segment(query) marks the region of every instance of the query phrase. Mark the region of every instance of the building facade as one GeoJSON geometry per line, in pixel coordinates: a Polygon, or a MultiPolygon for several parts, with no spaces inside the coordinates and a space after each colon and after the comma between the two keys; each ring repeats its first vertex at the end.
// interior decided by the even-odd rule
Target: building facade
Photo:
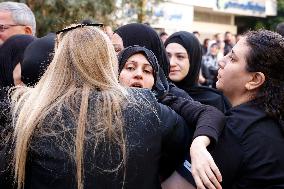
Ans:
{"type": "Polygon", "coordinates": [[[160,3],[153,9],[153,13],[151,19],[149,19],[149,23],[155,28],[159,30],[163,30],[170,34],[177,31],[183,30],[192,32],[193,31],[200,31],[202,38],[209,37],[217,33],[224,33],[225,31],[229,31],[236,35],[237,31],[237,26],[235,23],[235,16],[249,16],[257,18],[258,17],[275,16],[277,12],[277,0],[169,0],[162,3],[160,3]]]}

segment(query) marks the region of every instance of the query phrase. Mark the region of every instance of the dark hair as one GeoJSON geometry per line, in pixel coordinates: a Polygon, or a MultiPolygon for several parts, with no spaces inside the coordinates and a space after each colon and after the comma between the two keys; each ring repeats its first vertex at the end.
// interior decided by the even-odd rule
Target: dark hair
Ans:
{"type": "Polygon", "coordinates": [[[284,36],[284,22],[279,23],[276,27],[276,32],[279,33],[283,38],[284,36]]]}
{"type": "Polygon", "coordinates": [[[164,31],[160,33],[159,36],[161,37],[165,35],[169,35],[164,31]]]}
{"type": "Polygon", "coordinates": [[[90,24],[95,23],[93,20],[89,19],[84,19],[80,21],[80,24],[90,24]]]}
{"type": "Polygon", "coordinates": [[[205,38],[203,41],[203,45],[205,45],[210,39],[209,38],[205,38]]]}
{"type": "Polygon", "coordinates": [[[196,34],[200,35],[201,34],[197,31],[194,31],[191,33],[196,34]]]}
{"type": "Polygon", "coordinates": [[[225,35],[230,34],[232,33],[230,31],[226,31],[225,34],[225,35]]]}
{"type": "Polygon", "coordinates": [[[250,52],[248,52],[246,57],[247,63],[247,70],[250,72],[262,72],[265,76],[265,81],[257,95],[256,102],[263,107],[268,114],[280,120],[281,124],[284,130],[284,122],[283,118],[284,112],[284,74],[283,76],[284,68],[284,38],[277,33],[271,31],[265,30],[259,30],[257,31],[250,31],[245,34],[245,39],[250,48],[250,52]]]}

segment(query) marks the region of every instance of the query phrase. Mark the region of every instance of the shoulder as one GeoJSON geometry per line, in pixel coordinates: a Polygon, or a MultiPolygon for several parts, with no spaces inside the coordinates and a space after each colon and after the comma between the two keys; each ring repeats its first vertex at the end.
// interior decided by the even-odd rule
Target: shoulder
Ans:
{"type": "Polygon", "coordinates": [[[227,128],[231,130],[239,139],[239,140],[244,141],[254,139],[259,143],[263,142],[259,138],[275,138],[275,136],[284,139],[284,136],[282,131],[280,128],[278,121],[268,115],[261,109],[255,105],[251,103],[246,103],[233,108],[226,113],[226,124],[227,128]]]}
{"type": "Polygon", "coordinates": [[[207,105],[210,105],[215,107],[223,112],[227,111],[230,107],[231,106],[229,102],[225,96],[219,91],[215,89],[209,87],[201,86],[197,86],[192,88],[187,91],[190,96],[195,100],[207,105]]]}

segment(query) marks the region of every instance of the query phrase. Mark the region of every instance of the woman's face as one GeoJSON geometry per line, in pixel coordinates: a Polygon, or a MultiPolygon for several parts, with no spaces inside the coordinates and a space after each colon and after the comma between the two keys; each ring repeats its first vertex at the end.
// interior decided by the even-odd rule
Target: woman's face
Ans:
{"type": "Polygon", "coordinates": [[[124,86],[131,87],[146,88],[151,89],[154,85],[154,72],[152,67],[149,62],[143,54],[139,53],[135,54],[130,57],[129,58],[125,64],[119,76],[119,80],[122,85],[124,86]]]}
{"type": "Polygon", "coordinates": [[[123,41],[122,39],[118,34],[114,33],[111,37],[111,40],[114,47],[115,51],[117,54],[124,49],[123,41]]]}
{"type": "Polygon", "coordinates": [[[218,71],[218,77],[217,75],[218,80],[216,84],[217,89],[221,90],[233,105],[235,101],[242,97],[242,95],[246,94],[247,91],[246,86],[249,81],[250,81],[252,76],[251,73],[246,70],[247,63],[246,62],[246,56],[249,51],[249,47],[246,43],[245,38],[243,38],[234,46],[230,53],[228,53],[220,62],[219,60],[219,65],[220,67],[218,71]]]}
{"type": "Polygon", "coordinates": [[[13,75],[14,83],[15,86],[20,85],[24,84],[23,83],[21,79],[21,66],[19,62],[15,67],[13,71],[13,75]]]}
{"type": "Polygon", "coordinates": [[[181,45],[177,43],[169,43],[166,47],[167,54],[170,61],[170,70],[169,77],[172,81],[177,82],[181,81],[185,78],[189,71],[190,65],[189,60],[189,56],[187,53],[186,49],[181,45]]]}

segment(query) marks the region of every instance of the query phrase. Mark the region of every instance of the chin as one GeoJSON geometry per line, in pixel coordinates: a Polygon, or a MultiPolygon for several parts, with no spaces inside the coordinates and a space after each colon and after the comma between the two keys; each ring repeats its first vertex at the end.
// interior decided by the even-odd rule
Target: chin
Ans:
{"type": "Polygon", "coordinates": [[[182,79],[176,75],[172,75],[170,74],[169,76],[170,80],[176,82],[180,82],[182,79]]]}
{"type": "Polygon", "coordinates": [[[219,79],[216,83],[216,89],[217,89],[221,91],[222,91],[222,86],[219,81],[219,79]]]}

